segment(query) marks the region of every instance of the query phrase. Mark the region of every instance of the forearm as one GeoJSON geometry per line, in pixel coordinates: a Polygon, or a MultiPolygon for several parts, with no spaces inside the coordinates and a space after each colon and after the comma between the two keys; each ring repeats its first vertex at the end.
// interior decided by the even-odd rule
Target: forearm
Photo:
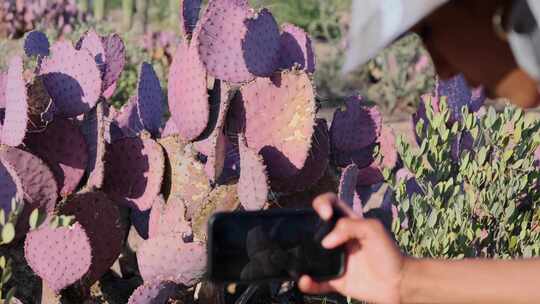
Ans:
{"type": "Polygon", "coordinates": [[[402,303],[534,303],[540,303],[540,260],[516,260],[512,261],[496,260],[475,260],[471,259],[458,261],[448,261],[428,259],[422,260],[407,258],[403,268],[400,291],[402,303]]]}

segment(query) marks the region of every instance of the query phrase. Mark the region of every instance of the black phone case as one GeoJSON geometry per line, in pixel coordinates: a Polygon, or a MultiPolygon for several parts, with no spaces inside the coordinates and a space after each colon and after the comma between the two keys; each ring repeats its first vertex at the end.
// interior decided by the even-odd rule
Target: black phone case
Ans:
{"type": "MultiPolygon", "coordinates": [[[[218,212],[212,215],[208,222],[207,263],[207,269],[206,278],[212,281],[222,283],[237,283],[242,284],[265,283],[279,281],[294,281],[298,278],[286,277],[277,277],[269,279],[257,280],[220,281],[215,279],[213,275],[213,255],[214,231],[213,227],[215,222],[221,218],[233,214],[237,216],[240,214],[248,214],[252,216],[265,216],[269,215],[276,216],[300,215],[304,214],[309,215],[313,215],[314,213],[318,216],[314,210],[310,209],[273,209],[275,210],[253,211],[223,212],[218,212]]],[[[315,237],[319,242],[333,229],[336,223],[345,214],[335,206],[332,219],[326,222],[316,234],[315,237]]],[[[332,276],[325,276],[313,277],[314,280],[319,281],[326,281],[337,278],[343,275],[345,270],[345,263],[346,257],[344,247],[337,248],[341,251],[340,260],[340,267],[337,274],[332,276]]]]}

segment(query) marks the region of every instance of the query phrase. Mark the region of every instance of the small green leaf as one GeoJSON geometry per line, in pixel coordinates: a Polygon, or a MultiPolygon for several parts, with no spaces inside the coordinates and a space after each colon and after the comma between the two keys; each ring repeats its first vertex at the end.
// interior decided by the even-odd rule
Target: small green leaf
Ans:
{"type": "Polygon", "coordinates": [[[13,224],[13,223],[10,222],[5,224],[2,228],[1,236],[2,242],[3,244],[7,244],[14,240],[15,234],[15,228],[13,224]]]}

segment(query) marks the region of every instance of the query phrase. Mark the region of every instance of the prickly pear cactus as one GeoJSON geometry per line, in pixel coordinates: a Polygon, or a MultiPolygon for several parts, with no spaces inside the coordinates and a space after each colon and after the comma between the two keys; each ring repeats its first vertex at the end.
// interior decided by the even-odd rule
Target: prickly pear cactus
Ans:
{"type": "Polygon", "coordinates": [[[28,234],[25,243],[25,258],[32,270],[41,277],[54,292],[58,293],[63,289],[82,279],[91,267],[92,261],[92,253],[90,241],[87,234],[80,224],[76,223],[71,227],[67,227],[53,228],[46,223],[42,228],[33,231],[28,234]]]}
{"type": "Polygon", "coordinates": [[[172,196],[166,203],[162,197],[157,199],[152,208],[149,221],[149,238],[157,237],[159,235],[174,235],[183,239],[188,239],[192,234],[190,223],[186,219],[186,203],[180,199],[172,196]]]}
{"type": "Polygon", "coordinates": [[[49,55],[49,50],[50,46],[49,41],[46,35],[39,31],[30,31],[26,36],[24,40],[24,49],[26,56],[30,57],[35,56],[40,56],[44,57],[49,55]]]}
{"type": "Polygon", "coordinates": [[[163,279],[170,280],[176,283],[191,286],[202,278],[205,271],[206,261],[206,249],[203,244],[195,242],[187,243],[177,236],[172,236],[160,235],[154,238],[151,238],[145,241],[138,251],[137,256],[139,268],[141,275],[145,282],[150,282],[159,279],[163,279]]]}
{"type": "Polygon", "coordinates": [[[247,146],[245,138],[241,137],[239,140],[240,152],[240,165],[242,169],[238,183],[238,195],[243,207],[247,210],[257,210],[263,208],[267,201],[269,190],[269,183],[265,165],[261,156],[256,152],[247,146]]]}
{"type": "Polygon", "coordinates": [[[5,103],[6,111],[0,141],[3,144],[15,147],[21,144],[25,136],[28,122],[28,110],[26,86],[23,76],[23,62],[21,57],[15,57],[9,61],[9,65],[6,83],[5,103]]]}
{"type": "Polygon", "coordinates": [[[256,77],[268,77],[277,69],[279,62],[280,38],[279,28],[271,13],[266,8],[256,13],[245,1],[210,1],[201,24],[201,29],[196,42],[201,60],[209,74],[216,78],[234,83],[242,83],[252,80],[256,77]]]}
{"type": "Polygon", "coordinates": [[[76,124],[69,120],[59,118],[47,126],[43,132],[29,133],[24,142],[28,149],[45,161],[49,167],[53,172],[60,189],[60,195],[65,197],[75,192],[84,174],[88,161],[88,148],[84,137],[76,124]]]}
{"type": "Polygon", "coordinates": [[[90,111],[95,105],[101,95],[102,80],[101,79],[101,73],[91,53],[85,49],[81,50],[76,50],[70,42],[56,42],[51,48],[51,56],[44,59],[41,66],[40,73],[43,77],[44,83],[54,102],[59,115],[65,117],[73,117],[90,111]]]}
{"type": "Polygon", "coordinates": [[[76,221],[84,228],[91,244],[92,254],[92,263],[88,273],[85,278],[85,282],[89,286],[100,278],[113,264],[118,257],[122,249],[123,241],[126,233],[126,229],[120,221],[120,214],[116,204],[112,201],[102,192],[87,192],[75,195],[59,208],[61,214],[74,216],[76,221]]]}
{"type": "Polygon", "coordinates": [[[113,198],[142,211],[150,209],[154,200],[160,193],[163,179],[165,162],[163,151],[160,145],[151,139],[131,138],[125,138],[113,143],[107,152],[106,159],[107,166],[105,175],[104,190],[107,193],[113,198]]]}
{"type": "Polygon", "coordinates": [[[182,28],[184,36],[191,36],[197,24],[202,6],[202,0],[181,0],[182,25],[182,28]]]}
{"type": "Polygon", "coordinates": [[[352,207],[354,203],[356,192],[357,179],[359,174],[359,169],[355,164],[351,164],[345,168],[342,172],[339,186],[338,195],[339,199],[347,204],[352,207]]]}
{"type": "Polygon", "coordinates": [[[195,46],[182,42],[177,48],[169,74],[168,95],[171,114],[172,118],[178,129],[178,133],[182,139],[187,141],[196,139],[205,129],[209,121],[210,109],[207,90],[207,74],[200,60],[199,55],[195,46]]]}
{"type": "Polygon", "coordinates": [[[299,67],[309,73],[315,73],[315,56],[311,40],[308,34],[303,29],[291,24],[284,24],[282,27],[282,31],[280,39],[280,67],[283,69],[290,69],[295,67],[299,67]]]}
{"type": "Polygon", "coordinates": [[[241,91],[245,113],[245,134],[247,145],[262,155],[272,178],[289,177],[298,173],[307,160],[314,131],[316,108],[314,91],[308,75],[300,71],[287,71],[269,78],[259,78],[243,87],[241,91]],[[272,168],[280,168],[280,170],[272,170],[272,168]]]}
{"type": "Polygon", "coordinates": [[[153,282],[146,283],[138,287],[133,293],[128,300],[128,304],[156,304],[167,303],[168,300],[175,296],[178,292],[178,286],[176,283],[169,281],[157,281],[153,282]]]}

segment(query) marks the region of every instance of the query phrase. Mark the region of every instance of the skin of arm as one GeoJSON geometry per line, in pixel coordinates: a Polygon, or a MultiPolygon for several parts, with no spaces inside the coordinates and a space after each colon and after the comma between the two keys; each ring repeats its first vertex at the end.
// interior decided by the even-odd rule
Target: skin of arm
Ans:
{"type": "MultiPolygon", "coordinates": [[[[332,232],[328,234],[322,242],[323,246],[330,249],[345,245],[347,258],[345,274],[341,277],[327,282],[318,282],[307,276],[302,276],[299,282],[300,289],[307,293],[321,293],[338,292],[346,296],[372,303],[486,303],[494,304],[501,303],[540,303],[540,259],[505,261],[499,260],[471,259],[452,261],[429,259],[414,259],[403,255],[381,223],[376,220],[364,219],[353,216],[348,217],[340,219],[332,232]]],[[[334,194],[325,194],[314,200],[314,208],[324,220],[332,217],[332,205],[336,204],[343,208],[334,194]]],[[[350,209],[345,214],[351,214],[350,209]]]]}

